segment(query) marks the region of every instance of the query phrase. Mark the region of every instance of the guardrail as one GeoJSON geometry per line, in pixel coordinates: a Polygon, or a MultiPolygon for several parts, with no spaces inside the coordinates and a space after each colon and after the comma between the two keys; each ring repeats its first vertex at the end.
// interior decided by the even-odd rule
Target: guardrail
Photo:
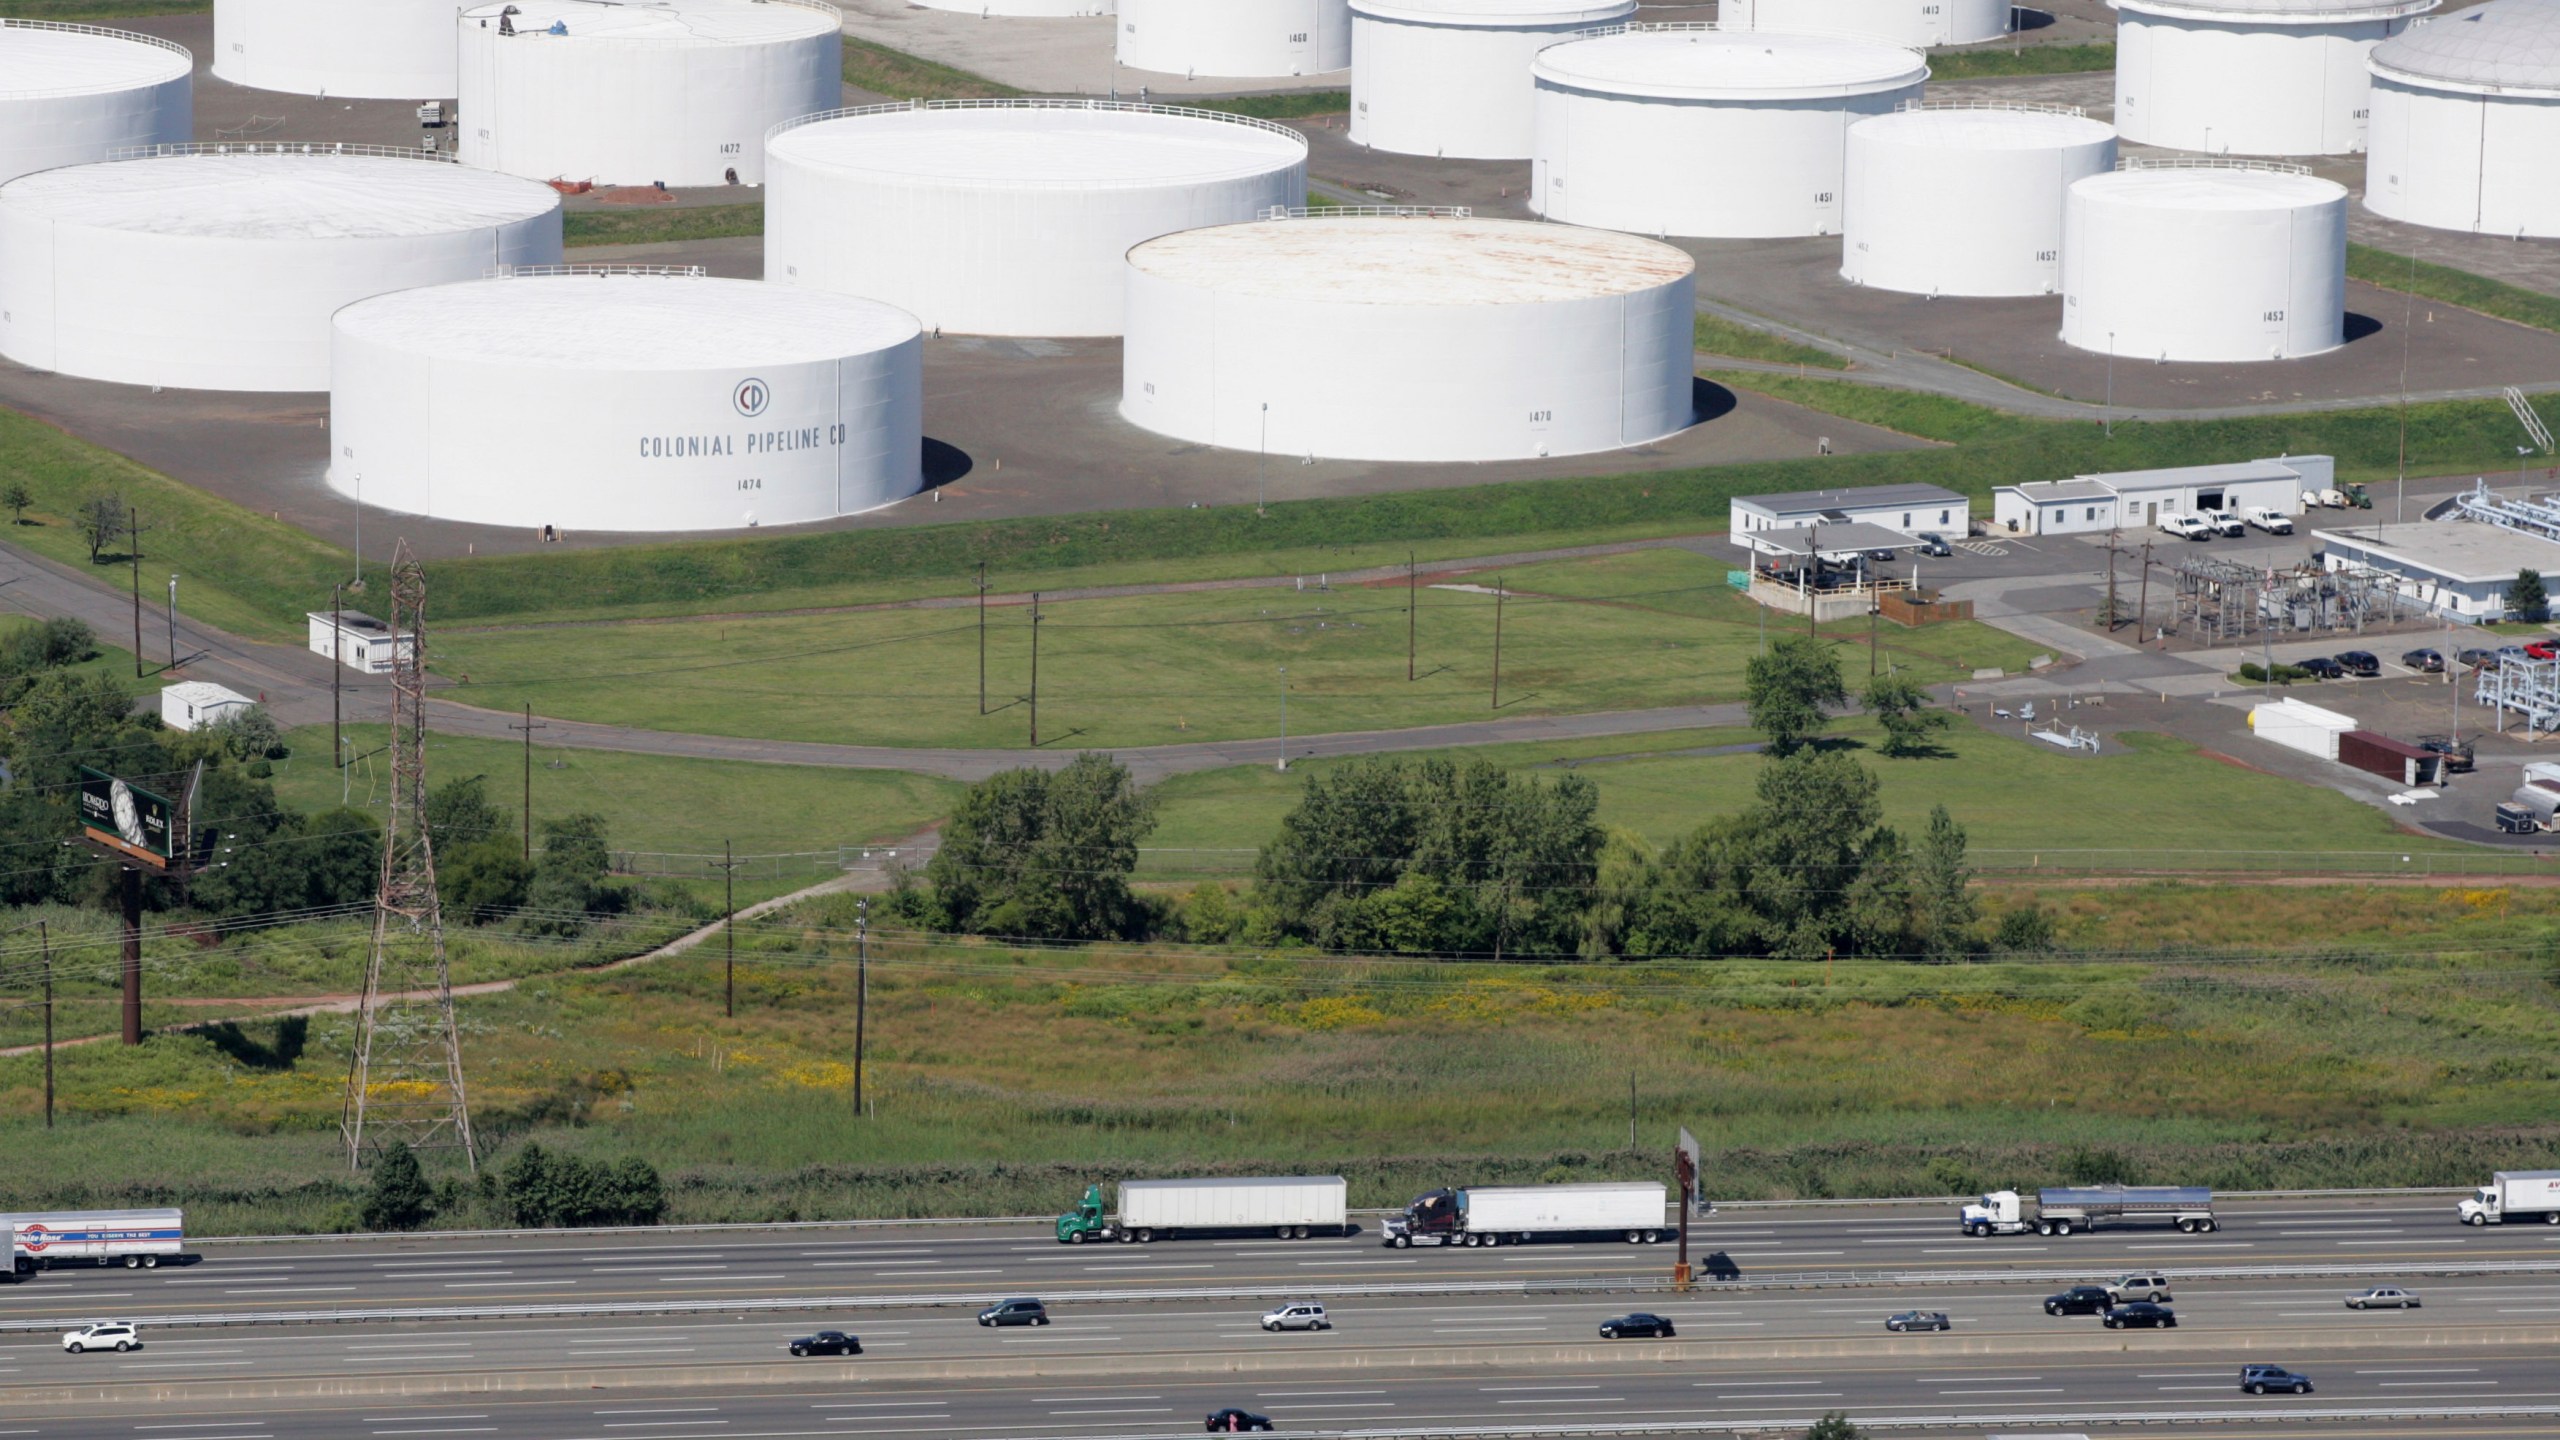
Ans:
{"type": "MultiPolygon", "coordinates": [[[[2536,1420],[2560,1417],[2560,1405],[2301,1407],[2195,1411],[1988,1412],[1964,1414],[1856,1415],[1856,1424],[1868,1430],[1922,1430],[2020,1427],[2230,1424],[2260,1422],[2350,1421],[2536,1420]]],[[[1783,1434],[1798,1436],[1820,1419],[1818,1415],[1777,1418],[1503,1426],[1424,1427],[1344,1430],[1280,1430],[1273,1440],[1576,1440],[1580,1437],[1783,1434]]],[[[1160,1436],[1076,1436],[1080,1440],[1161,1440],[1160,1436]]]]}
{"type": "MultiPolygon", "coordinates": [[[[710,1313],[776,1313],[811,1310],[858,1311],[984,1307],[1003,1286],[962,1293],[909,1295],[845,1295],[406,1307],[368,1307],[299,1311],[177,1312],[155,1315],[118,1312],[118,1318],[140,1325],[169,1327],[479,1321],[658,1316],[710,1313]]],[[[1667,1275],[1540,1281],[1491,1279],[1373,1283],[1301,1282],[1283,1285],[1044,1292],[1045,1300],[1059,1305],[1218,1301],[1264,1303],[1454,1296],[1652,1295],[1677,1292],[1667,1275]]],[[[1964,1272],[1787,1272],[1761,1277],[1702,1278],[1685,1293],[1709,1295],[1768,1290],[2085,1282],[2092,1272],[2082,1269],[1964,1272]]],[[[2178,1268],[2178,1280],[2393,1278],[2560,1273],[2560,1260],[2507,1262],[2178,1268]]],[[[0,1333],[47,1331],[91,1317],[88,1311],[0,1320],[0,1333]]]]}

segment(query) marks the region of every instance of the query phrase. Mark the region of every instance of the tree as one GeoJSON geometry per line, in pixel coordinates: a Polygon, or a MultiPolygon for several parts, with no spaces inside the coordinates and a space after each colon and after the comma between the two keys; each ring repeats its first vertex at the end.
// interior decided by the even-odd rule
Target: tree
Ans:
{"type": "Polygon", "coordinates": [[[34,503],[34,496],[24,482],[12,481],[0,490],[0,505],[5,505],[12,512],[14,524],[26,525],[25,510],[34,503]]]}
{"type": "Polygon", "coordinates": [[[82,503],[75,517],[75,524],[88,549],[90,563],[101,563],[103,549],[128,536],[131,513],[124,501],[112,492],[90,497],[82,503]]]}
{"type": "Polygon", "coordinates": [[[230,758],[244,762],[262,759],[279,758],[287,751],[283,731],[263,705],[253,705],[233,710],[206,728],[209,735],[217,740],[230,758]]]}
{"type": "Polygon", "coordinates": [[[1805,1433],[1804,1440],[1867,1440],[1868,1432],[1862,1427],[1853,1424],[1843,1412],[1826,1412],[1805,1433]]]}
{"type": "Polygon", "coordinates": [[[2508,587],[2506,598],[2507,618],[2534,623],[2544,623],[2551,617],[2549,599],[2541,574],[2533,568],[2519,569],[2516,580],[2508,587]]]}
{"type": "Polygon", "coordinates": [[[579,934],[590,916],[617,908],[618,895],[608,883],[610,860],[605,821],[591,812],[546,819],[541,826],[542,843],[524,894],[524,905],[530,913],[527,928],[534,934],[563,936],[579,934]]]}
{"type": "Polygon", "coordinates": [[[1914,855],[1912,895],[1915,912],[1915,929],[1927,958],[1941,962],[1962,958],[1978,945],[1972,931],[1978,917],[1978,905],[1970,889],[1971,872],[1967,860],[1968,839],[1965,830],[1955,822],[1943,805],[1933,807],[1914,855]]]}
{"type": "Polygon", "coordinates": [[[1136,785],[1127,768],[1105,755],[1083,754],[1056,773],[1028,767],[999,773],[972,787],[944,828],[942,843],[925,869],[926,888],[906,887],[895,897],[897,912],[930,928],[1042,938],[1095,939],[1134,935],[1147,912],[1127,887],[1142,841],[1155,825],[1154,797],[1136,785]]]}
{"type": "Polygon", "coordinates": [[[1995,930],[1993,944],[1998,950],[2015,953],[2041,953],[2055,948],[2056,928],[2049,913],[2038,904],[2031,902],[2003,913],[1995,930]]]}
{"type": "Polygon", "coordinates": [[[1788,636],[1773,643],[1766,654],[1753,657],[1747,664],[1744,691],[1749,723],[1766,737],[1770,751],[1782,757],[1791,754],[1826,726],[1830,718],[1826,711],[1847,704],[1848,697],[1834,649],[1808,637],[1788,636]]]}
{"type": "Polygon", "coordinates": [[[453,850],[443,850],[439,839],[438,873],[439,893],[446,915],[470,923],[488,923],[526,905],[535,868],[523,859],[519,840],[499,832],[453,850]]]}
{"type": "Polygon", "coordinates": [[[1888,673],[1871,679],[1863,697],[1864,708],[1876,717],[1887,733],[1881,751],[1888,757],[1905,758],[1923,757],[1937,753],[1930,736],[1953,722],[1949,714],[1929,707],[1929,698],[1924,688],[1910,677],[1888,673]]]}
{"type": "Polygon", "coordinates": [[[475,775],[446,781],[430,790],[425,807],[425,818],[438,852],[457,851],[486,839],[508,825],[509,817],[488,799],[486,775],[475,775]]]}
{"type": "Polygon", "coordinates": [[[434,1214],[433,1196],[414,1153],[407,1145],[394,1144],[378,1154],[368,1192],[361,1208],[361,1222],[366,1231],[377,1232],[414,1230],[434,1214]]]}
{"type": "Polygon", "coordinates": [[[1765,954],[1815,960],[1837,951],[1898,955],[1910,950],[1911,888],[1898,835],[1881,824],[1876,778],[1847,754],[1800,750],[1763,768],[1754,807],[1708,823],[1668,848],[1656,870],[1657,882],[1629,929],[1625,953],[1695,955],[1765,954]]]}
{"type": "Polygon", "coordinates": [[[662,1179],[652,1165],[635,1157],[609,1164],[549,1153],[537,1144],[528,1144],[503,1171],[500,1186],[509,1215],[517,1225],[536,1227],[658,1224],[668,1204],[662,1179]]]}

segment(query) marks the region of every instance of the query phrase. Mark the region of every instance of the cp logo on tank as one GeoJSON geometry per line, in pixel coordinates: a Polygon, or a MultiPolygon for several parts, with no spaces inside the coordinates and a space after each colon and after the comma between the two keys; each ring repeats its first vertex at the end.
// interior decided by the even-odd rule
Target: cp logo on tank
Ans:
{"type": "Polygon", "coordinates": [[[770,392],[766,382],[754,377],[740,381],[733,393],[733,405],[742,416],[753,418],[763,413],[770,403],[770,392]]]}

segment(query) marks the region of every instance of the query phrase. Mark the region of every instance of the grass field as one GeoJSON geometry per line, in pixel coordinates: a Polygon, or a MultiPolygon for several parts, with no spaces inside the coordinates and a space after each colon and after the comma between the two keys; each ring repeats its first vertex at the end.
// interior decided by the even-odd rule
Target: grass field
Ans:
{"type": "Polygon", "coordinates": [[[1188,107],[1271,120],[1287,120],[1344,113],[1351,107],[1348,90],[1322,90],[1235,97],[1198,99],[1184,98],[1170,102],[1188,107]]]}
{"type": "Polygon", "coordinates": [[[564,215],[564,239],[568,247],[677,242],[762,235],[765,211],[761,202],[699,206],[651,206],[575,211],[564,215]]]}
{"type": "MultiPolygon", "coordinates": [[[[962,786],[906,772],[831,769],[551,748],[537,744],[532,751],[533,810],[537,819],[582,811],[603,815],[614,850],[716,855],[727,840],[742,854],[781,854],[904,838],[949,812],[962,786]]],[[[329,729],[318,725],[290,733],[295,755],[275,768],[278,797],[306,810],[336,806],[344,793],[357,807],[379,812],[388,797],[387,757],[377,753],[388,735],[382,726],[349,726],[350,753],[369,756],[342,775],[329,764],[329,729]]],[[[481,774],[493,803],[520,817],[525,759],[520,744],[437,734],[429,736],[428,764],[435,783],[481,774]]]]}
{"type": "MultiPolygon", "coordinates": [[[[676,1220],[1054,1212],[1096,1177],[1313,1168],[1349,1176],[1355,1204],[1396,1203],[1428,1185],[1649,1175],[1658,1161],[1625,1154],[1628,1072],[1638,1073],[1639,1141],[1659,1148],[1681,1124],[1705,1138],[1716,1198],[1959,1193],[1995,1185],[2117,1178],[2243,1186],[2459,1183],[2547,1156],[2560,1082],[2550,946],[2552,892],[2518,892],[2500,904],[2421,892],[2362,897],[2352,890],[2307,894],[2281,913],[2305,926],[2335,912],[2371,929],[2447,906],[2484,917],[2478,934],[2411,955],[2403,945],[1937,967],[1753,962],[1476,966],[1186,953],[923,948],[875,935],[869,979],[873,1119],[849,1106],[850,905],[828,901],[741,935],[739,1017],[720,1017],[720,963],[710,954],[463,1002],[479,1129],[502,1148],[527,1136],[596,1155],[640,1153],[670,1172],[676,1220]]],[[[161,1036],[138,1051],[95,1046],[62,1056],[63,1130],[36,1127],[33,1061],[0,1059],[0,1132],[18,1162],[0,1176],[0,1204],[21,1208],[184,1199],[199,1231],[350,1224],[349,1188],[330,1151],[348,1022],[321,1016],[289,1063],[246,1064],[209,1040],[161,1036]]],[[[2084,926],[2083,905],[2127,916],[2244,909],[2258,892],[2152,887],[2049,897],[2084,926]]],[[[285,1037],[253,1025],[242,1036],[253,1056],[285,1037]]]]}
{"type": "Polygon", "coordinates": [[[2369,284],[2447,303],[2536,328],[2560,332],[2560,298],[2455,268],[2422,261],[2386,250],[2351,243],[2348,248],[2348,275],[2369,284]]]}
{"type": "Polygon", "coordinates": [[[2029,45],[2011,49],[1986,48],[1932,51],[1928,57],[1932,80],[1940,81],[2034,75],[2111,71],[2115,66],[2115,46],[2112,42],[2071,45],[2029,45]]]}
{"type": "Polygon", "coordinates": [[[850,35],[844,37],[843,82],[893,100],[1006,98],[1023,94],[1022,90],[955,68],[850,35]]]}
{"type": "Polygon", "coordinates": [[[1708,355],[1838,370],[1849,368],[1847,359],[1832,352],[1785,339],[1765,329],[1701,312],[1695,321],[1695,348],[1708,355]]]}
{"type": "MultiPolygon", "coordinates": [[[[1726,586],[1729,562],[1671,548],[1477,574],[1477,590],[1422,589],[1416,681],[1406,681],[1406,588],[1400,584],[1339,591],[1243,590],[1042,604],[1038,736],[1049,747],[1121,746],[1268,735],[1279,729],[1284,666],[1290,729],[1298,733],[1390,728],[1522,714],[1637,708],[1737,698],[1743,663],[1761,642],[1758,610],[1726,586]],[[1493,706],[1495,599],[1483,589],[1503,583],[1501,710],[1493,706]]],[[[1027,605],[992,610],[986,633],[990,714],[979,713],[976,685],[979,637],[973,609],[872,611],[710,622],[669,622],[449,633],[439,672],[471,681],[455,695],[500,710],[529,701],[540,713],[672,730],[895,745],[1025,745],[1030,735],[1031,624],[1027,605]]],[[[2021,667],[2032,646],[1969,621],[1884,636],[1885,656],[1932,683],[1982,666],[2021,667]]]]}

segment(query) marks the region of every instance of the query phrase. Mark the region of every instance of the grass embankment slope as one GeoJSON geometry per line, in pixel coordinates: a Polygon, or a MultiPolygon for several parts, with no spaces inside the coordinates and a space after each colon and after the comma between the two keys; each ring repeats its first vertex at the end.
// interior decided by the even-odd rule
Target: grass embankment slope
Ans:
{"type": "Polygon", "coordinates": [[[572,211],[564,215],[564,241],[571,248],[597,246],[681,242],[721,238],[761,236],[764,226],[764,208],[760,201],[747,203],[689,206],[642,206],[572,211]]]}
{"type": "Polygon", "coordinates": [[[2109,42],[2068,45],[2024,45],[2011,49],[1988,47],[1957,50],[1934,50],[1929,53],[1930,79],[1939,82],[2006,77],[2113,71],[2116,61],[2116,46],[2109,42]]]}
{"type": "Polygon", "coordinates": [[[2560,331],[2560,297],[2382,249],[2350,243],[2348,247],[2348,276],[2379,287],[2447,303],[2539,329],[2560,331]]]}
{"type": "MultiPolygon", "coordinates": [[[[1707,1140],[1718,1198],[1949,1192],[2068,1179],[2206,1183],[2227,1186],[2463,1183],[2547,1156],[2560,1081],[2548,935],[2560,912],[2554,892],[2394,890],[2290,897],[2160,885],[2057,896],[2067,928],[2115,938],[2255,906],[2254,923],[2336,936],[2317,956],[2273,945],[2243,959],[2190,953],[1939,967],[1851,962],[1508,966],[1219,956],[1165,949],[1068,953],[915,946],[875,933],[869,979],[873,1121],[851,1114],[847,1044],[854,990],[849,900],[741,933],[738,1018],[723,1019],[717,951],[619,973],[550,981],[463,1004],[466,1044],[485,1135],[649,1157],[670,1172],[681,1220],[1055,1211],[1092,1178],[1313,1167],[1350,1176],[1357,1204],[1396,1203],[1428,1185],[1652,1175],[1658,1155],[1625,1155],[1628,1074],[1637,1075],[1641,1142],[1654,1147],[1683,1124],[1707,1140]],[[2393,942],[2413,928],[2430,936],[2422,957],[2393,942]]],[[[31,1059],[0,1060],[0,1101],[16,1163],[0,1185],[10,1208],[185,1199],[202,1230],[345,1222],[351,1188],[329,1161],[348,1026],[323,1016],[290,1064],[247,1064],[185,1037],[63,1055],[64,1130],[32,1126],[38,1079],[31,1059]]]]}
{"type": "Polygon", "coordinates": [[[1694,321],[1694,342],[1696,350],[1710,356],[1840,370],[1849,368],[1847,358],[1815,346],[1789,340],[1764,327],[1701,312],[1694,321]]]}
{"type": "Polygon", "coordinates": [[[848,34],[844,39],[842,78],[845,84],[896,100],[1012,98],[1025,94],[1022,90],[981,76],[848,34]]]}
{"type": "MultiPolygon", "coordinates": [[[[1675,548],[1485,572],[1475,590],[1419,589],[1416,680],[1407,681],[1407,588],[1402,582],[1332,591],[1262,588],[1042,603],[1038,671],[1038,740],[1051,748],[1161,744],[1275,734],[1284,696],[1293,733],[1388,729],[1515,715],[1633,709],[1739,698],[1744,663],[1762,641],[1763,619],[1726,581],[1732,561],[1675,548]],[[1494,707],[1496,622],[1501,626],[1500,709],[1494,707]]],[[[446,632],[441,673],[470,682],[448,693],[471,704],[663,730],[912,746],[1015,747],[1030,743],[1033,624],[1028,604],[992,609],[984,633],[989,707],[981,714],[977,685],[980,636],[974,608],[896,609],[781,616],[446,632]]],[[[1982,668],[2021,669],[2036,647],[1985,625],[1963,622],[1881,635],[1883,659],[1931,684],[1982,668]]]]}

